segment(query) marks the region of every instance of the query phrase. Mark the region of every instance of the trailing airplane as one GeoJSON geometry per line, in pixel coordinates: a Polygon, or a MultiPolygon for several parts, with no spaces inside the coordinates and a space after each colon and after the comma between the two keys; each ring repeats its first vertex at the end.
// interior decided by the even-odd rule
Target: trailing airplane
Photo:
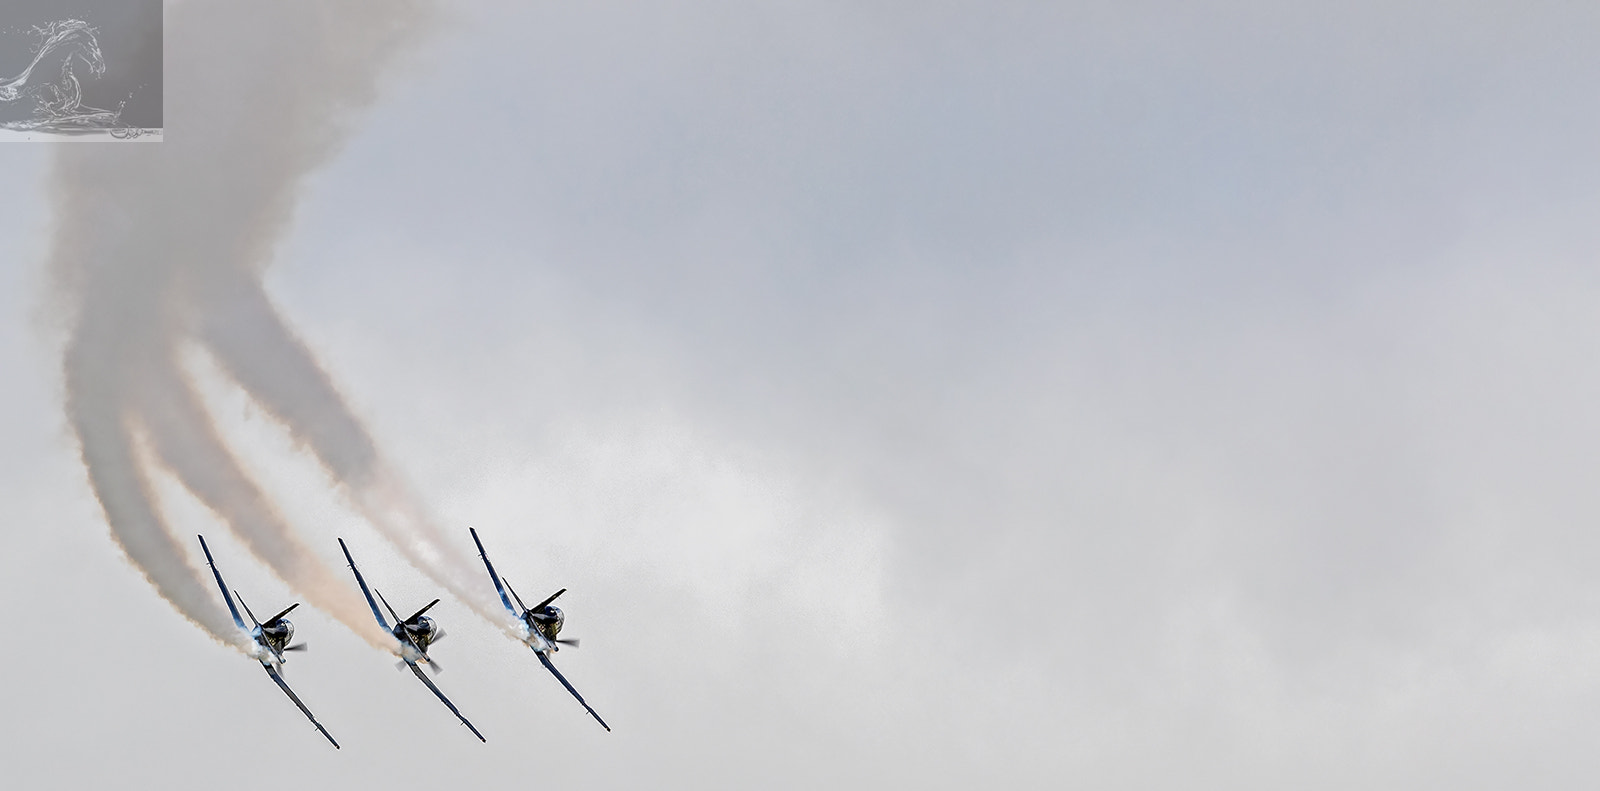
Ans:
{"type": "Polygon", "coordinates": [[[391,628],[373,598],[374,589],[370,592],[341,537],[340,546],[378,623],[392,634],[399,643],[400,656],[404,666],[408,666],[418,679],[431,690],[480,741],[487,741],[434,683],[421,670],[419,665],[426,664],[435,674],[442,669],[427,653],[428,646],[443,638],[444,632],[425,613],[439,602],[437,598],[403,621],[378,592],[378,598],[395,622],[391,628]]]}
{"type": "Polygon", "coordinates": [[[203,536],[198,536],[208,563],[236,624],[251,640],[251,657],[258,660],[266,672],[337,750],[340,746],[286,683],[278,671],[285,661],[284,652],[305,650],[306,644],[290,644],[294,631],[292,623],[284,617],[300,605],[296,602],[263,623],[256,619],[242,598],[238,597],[254,626],[247,629],[234,603],[235,591],[232,596],[216,566],[203,536]]]}
{"type": "Polygon", "coordinates": [[[562,588],[533,608],[528,608],[510,587],[495,571],[474,529],[468,528],[503,605],[521,624],[520,639],[534,651],[539,660],[606,731],[612,730],[552,663],[549,654],[559,650],[560,643],[578,648],[579,640],[558,637],[564,623],[564,613],[551,603],[568,589],[562,588]],[[516,600],[517,607],[512,606],[512,598],[516,600]],[[506,595],[509,589],[511,599],[506,595]]]}

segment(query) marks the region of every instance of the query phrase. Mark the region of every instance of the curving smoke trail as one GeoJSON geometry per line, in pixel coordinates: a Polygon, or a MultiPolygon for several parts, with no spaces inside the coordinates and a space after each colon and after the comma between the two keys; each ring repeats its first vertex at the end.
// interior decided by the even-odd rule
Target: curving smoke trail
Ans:
{"type": "Polygon", "coordinates": [[[392,650],[393,640],[377,627],[353,586],[306,547],[224,444],[179,358],[197,344],[316,455],[358,507],[417,567],[497,624],[506,619],[474,584],[471,559],[448,542],[388,465],[304,344],[283,324],[263,292],[260,276],[289,221],[301,180],[335,151],[355,116],[374,99],[381,67],[418,34],[431,9],[426,0],[188,0],[171,7],[166,21],[168,139],[157,145],[62,146],[52,181],[56,212],[51,266],[75,311],[64,359],[67,415],[79,439],[89,478],[117,542],[161,594],[190,619],[224,642],[237,643],[236,630],[212,587],[165,522],[149,488],[149,464],[158,463],[225,522],[257,557],[310,602],[376,645],[392,650]]]}
{"type": "Polygon", "coordinates": [[[515,623],[487,592],[475,560],[442,535],[425,508],[376,450],[375,443],[306,347],[284,324],[269,302],[258,279],[237,271],[216,271],[204,300],[210,311],[200,323],[200,335],[222,368],[285,426],[299,442],[308,447],[341,486],[357,508],[416,566],[485,618],[514,631],[515,623]]]}

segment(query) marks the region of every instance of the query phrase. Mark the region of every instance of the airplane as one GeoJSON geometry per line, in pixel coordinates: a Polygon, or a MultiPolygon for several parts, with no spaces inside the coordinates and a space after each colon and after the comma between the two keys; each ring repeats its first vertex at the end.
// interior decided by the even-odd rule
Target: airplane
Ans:
{"type": "Polygon", "coordinates": [[[231,597],[202,535],[198,536],[208,563],[236,624],[252,640],[251,657],[258,660],[266,672],[337,750],[340,746],[286,683],[277,669],[286,662],[283,652],[306,650],[306,643],[290,645],[294,630],[292,623],[284,617],[300,604],[294,603],[262,624],[251,612],[242,597],[238,597],[255,627],[247,629],[232,598],[239,595],[235,591],[231,597]]]}
{"type": "Polygon", "coordinates": [[[520,621],[522,627],[520,639],[534,651],[539,660],[608,733],[612,730],[552,663],[549,654],[559,650],[559,643],[578,647],[579,640],[557,637],[564,624],[564,613],[551,603],[568,589],[562,588],[535,607],[528,609],[507,582],[503,582],[489,560],[474,528],[468,528],[504,607],[520,621]],[[520,610],[511,604],[514,597],[520,610]],[[507,596],[509,589],[511,598],[507,596]]]}
{"type": "Polygon", "coordinates": [[[378,623],[391,633],[400,644],[401,668],[407,666],[481,742],[487,742],[484,737],[459,711],[436,685],[421,670],[418,664],[426,664],[435,674],[442,669],[427,653],[427,647],[443,638],[444,632],[424,613],[440,602],[437,598],[405,620],[401,620],[386,600],[378,593],[378,598],[395,622],[393,627],[386,621],[373,597],[375,590],[370,592],[341,537],[340,546],[378,623]]]}

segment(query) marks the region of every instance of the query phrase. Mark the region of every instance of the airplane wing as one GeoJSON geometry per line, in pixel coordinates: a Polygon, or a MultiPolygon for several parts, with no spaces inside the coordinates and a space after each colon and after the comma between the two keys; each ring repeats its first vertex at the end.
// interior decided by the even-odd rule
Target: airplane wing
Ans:
{"type": "Polygon", "coordinates": [[[227,604],[234,621],[241,631],[248,631],[220,574],[215,565],[208,547],[202,536],[198,536],[208,563],[227,604]]]}
{"type": "Polygon", "coordinates": [[[339,543],[350,567],[353,572],[375,618],[386,631],[391,631],[391,627],[386,621],[354,562],[343,540],[339,538],[339,543]]]}
{"type": "Polygon", "coordinates": [[[406,662],[412,671],[458,718],[482,742],[487,742],[482,734],[468,721],[442,692],[420,669],[415,662],[406,662]]]}
{"type": "Polygon", "coordinates": [[[274,667],[266,663],[262,663],[263,667],[276,684],[284,691],[295,704],[308,718],[312,723],[333,745],[337,750],[340,746],[334,739],[316,719],[312,713],[286,683],[274,667]]]}
{"type": "Polygon", "coordinates": [[[604,721],[557,669],[545,653],[535,651],[540,661],[580,703],[597,722],[610,733],[610,727],[604,721]]]}
{"type": "Polygon", "coordinates": [[[521,614],[512,604],[500,579],[488,558],[474,528],[468,528],[471,534],[494,584],[500,599],[507,610],[514,616],[520,618],[521,614]]]}

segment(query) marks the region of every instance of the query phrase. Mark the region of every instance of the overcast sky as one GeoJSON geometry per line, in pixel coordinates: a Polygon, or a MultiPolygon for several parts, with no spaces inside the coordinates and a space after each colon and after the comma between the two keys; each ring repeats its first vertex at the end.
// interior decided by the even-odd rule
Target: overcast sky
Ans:
{"type": "MultiPolygon", "coordinates": [[[[1294,3],[485,2],[446,3],[436,32],[387,72],[381,97],[307,185],[266,279],[268,291],[394,460],[465,548],[473,525],[520,593],[565,587],[566,631],[585,642],[555,660],[616,732],[602,732],[523,649],[449,598],[432,612],[445,628],[439,683],[489,740],[480,745],[407,674],[328,617],[302,607],[288,679],[346,749],[332,751],[259,670],[181,619],[118,552],[91,492],[60,402],[64,306],[48,272],[50,145],[0,146],[0,596],[5,601],[6,775],[28,788],[120,783],[177,788],[516,783],[605,788],[987,787],[1008,788],[1572,788],[1593,775],[1600,723],[1600,222],[1599,7],[1580,3],[1354,2],[1313,10],[1294,3]]],[[[318,465],[232,383],[197,356],[207,401],[232,447],[330,565],[341,534],[398,610],[440,595],[343,502],[318,465]]],[[[205,531],[223,571],[259,612],[295,598],[171,480],[158,488],[182,541],[205,531]]],[[[165,146],[185,145],[181,118],[169,111],[165,146]]]]}

